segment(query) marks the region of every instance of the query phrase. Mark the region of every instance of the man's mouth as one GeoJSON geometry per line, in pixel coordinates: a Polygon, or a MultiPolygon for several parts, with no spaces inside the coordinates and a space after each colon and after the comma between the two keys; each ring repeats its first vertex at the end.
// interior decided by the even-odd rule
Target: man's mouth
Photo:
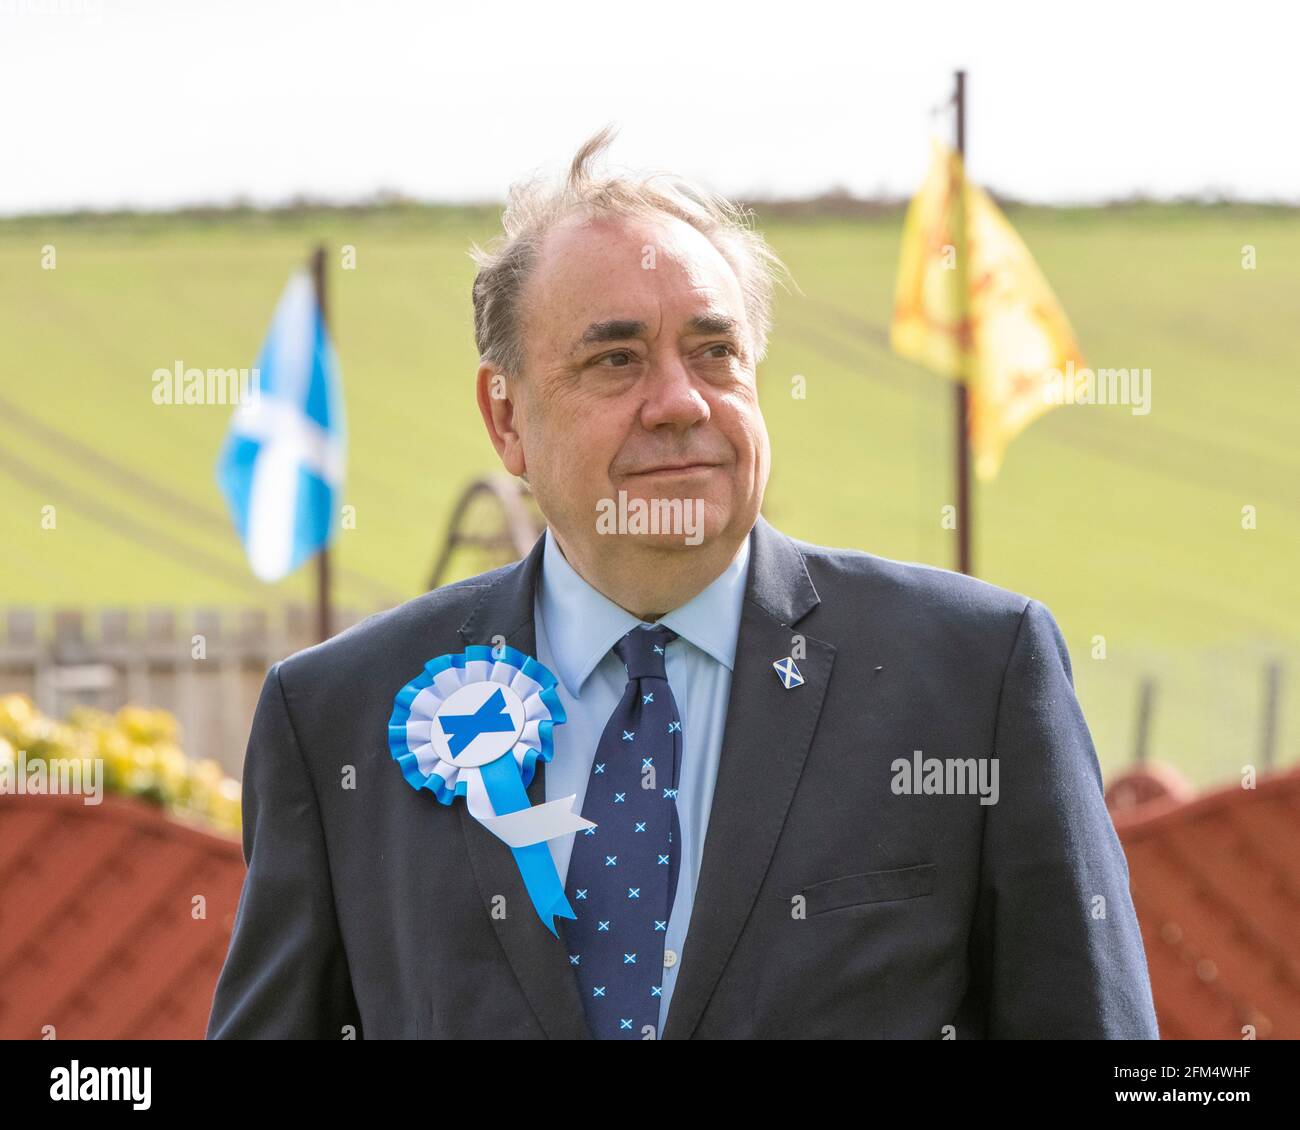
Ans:
{"type": "Polygon", "coordinates": [[[674,475],[700,473],[717,469],[721,464],[702,462],[685,462],[658,465],[629,473],[628,477],[634,477],[652,475],[674,475]]]}

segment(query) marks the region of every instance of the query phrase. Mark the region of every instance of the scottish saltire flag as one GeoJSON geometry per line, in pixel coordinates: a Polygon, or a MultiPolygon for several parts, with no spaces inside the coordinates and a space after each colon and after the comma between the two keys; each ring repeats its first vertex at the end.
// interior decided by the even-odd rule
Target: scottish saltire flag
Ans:
{"type": "Polygon", "coordinates": [[[342,392],[337,363],[309,273],[295,273],[283,293],[257,362],[256,395],[236,409],[217,466],[217,477],[255,574],[263,581],[275,581],[289,574],[329,542],[344,478],[346,448],[342,392]]]}

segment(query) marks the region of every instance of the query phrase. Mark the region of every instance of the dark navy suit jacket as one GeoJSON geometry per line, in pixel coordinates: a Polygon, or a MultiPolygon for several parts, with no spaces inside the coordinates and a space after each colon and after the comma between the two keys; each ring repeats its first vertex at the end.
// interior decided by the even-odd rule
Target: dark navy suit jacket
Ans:
{"type": "MultiPolygon", "coordinates": [[[[1053,616],[1035,601],[954,573],[789,539],[761,518],[756,524],[721,759],[694,908],[663,1038],[1159,1038],[1144,953],[1129,890],[1126,861],[1104,803],[1098,760],[1074,693],[1069,657],[1053,616]],[[928,759],[998,759],[999,800],[986,806],[977,795],[896,793],[894,763],[918,750],[928,759]],[[806,682],[786,691],[772,665],[792,653],[806,682]]],[[[510,851],[457,804],[447,808],[407,785],[388,750],[386,732],[395,694],[432,657],[497,640],[534,655],[533,598],[543,543],[520,562],[428,593],[273,666],[267,677],[252,727],[244,774],[244,848],[248,871],[209,1022],[208,1038],[587,1038],[582,1005],[566,952],[534,914],[510,851]]],[[[529,795],[544,801],[544,767],[539,766],[529,795]]]]}

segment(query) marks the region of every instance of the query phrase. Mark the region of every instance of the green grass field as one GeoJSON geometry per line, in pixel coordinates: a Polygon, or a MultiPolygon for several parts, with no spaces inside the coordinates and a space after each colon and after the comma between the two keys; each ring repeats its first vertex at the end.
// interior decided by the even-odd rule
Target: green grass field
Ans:
{"type": "MultiPolygon", "coordinates": [[[[367,610],[420,592],[460,488],[496,463],[474,405],[468,242],[493,234],[494,210],[396,208],[369,213],[0,221],[0,493],[5,551],[0,557],[0,604],[241,606],[310,598],[310,570],[269,589],[251,578],[212,475],[229,408],[153,405],[151,374],[160,367],[251,367],[285,279],[317,240],[356,246],[357,269],[331,272],[332,317],[347,393],[350,503],[357,528],[340,533],[338,601],[367,610]],[[41,269],[43,246],[55,247],[56,270],[41,269]],[[57,528],[42,529],[42,507],[54,505],[57,528]]],[[[982,578],[1043,600],[1058,618],[1071,649],[1080,696],[1107,771],[1127,763],[1140,674],[1160,679],[1152,751],[1200,783],[1232,779],[1257,753],[1265,660],[1285,660],[1280,760],[1300,761],[1300,447],[1297,443],[1297,312],[1300,308],[1300,224],[1294,211],[1239,207],[1140,206],[1105,210],[1015,210],[1009,214],[1065,305],[1090,365],[1152,369],[1152,412],[1142,417],[1121,406],[1057,408],[1012,444],[998,480],[977,490],[976,566],[982,578]],[[1257,269],[1241,268],[1244,244],[1257,248],[1257,269]],[[1257,529],[1242,530],[1242,507],[1256,507],[1257,529]],[[1105,636],[1107,658],[1092,659],[1094,636],[1105,636]]],[[[765,512],[781,530],[812,540],[951,567],[954,535],[940,527],[940,508],[951,501],[950,385],[889,353],[886,339],[902,217],[763,222],[803,292],[780,295],[773,344],[759,375],[775,459],[765,512]],[[791,398],[790,377],[807,378],[807,399],[791,398]]]]}

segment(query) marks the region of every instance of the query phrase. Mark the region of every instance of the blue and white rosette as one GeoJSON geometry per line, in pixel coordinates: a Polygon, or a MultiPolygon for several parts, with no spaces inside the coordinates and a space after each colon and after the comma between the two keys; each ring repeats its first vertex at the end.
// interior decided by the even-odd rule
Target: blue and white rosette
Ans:
{"type": "Polygon", "coordinates": [[[463,653],[437,656],[397,694],[389,726],[389,748],[408,783],[418,790],[431,790],[441,804],[450,805],[456,796],[464,797],[470,814],[511,849],[536,912],[549,931],[558,937],[552,917],[574,918],[546,841],[595,826],[572,810],[576,795],[533,806],[526,792],[538,761],[549,762],[553,756],[553,727],[566,721],[553,674],[535,659],[508,647],[469,646],[463,653]]]}

